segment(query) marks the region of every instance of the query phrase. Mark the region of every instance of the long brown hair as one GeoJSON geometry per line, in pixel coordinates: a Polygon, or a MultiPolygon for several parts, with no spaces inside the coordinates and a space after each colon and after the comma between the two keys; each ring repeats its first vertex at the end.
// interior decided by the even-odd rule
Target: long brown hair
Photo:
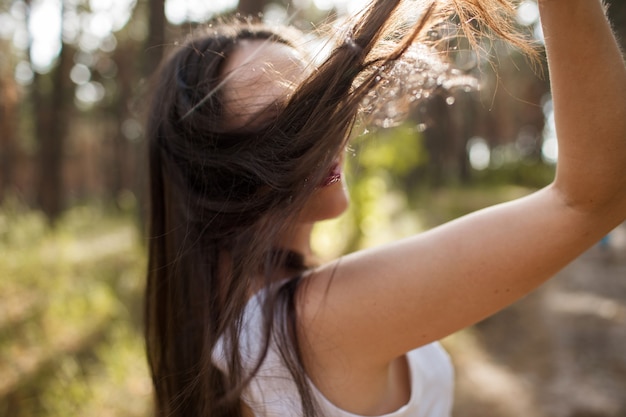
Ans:
{"type": "MultiPolygon", "coordinates": [[[[147,351],[156,395],[156,413],[160,416],[240,416],[242,391],[255,371],[244,373],[238,351],[242,313],[252,289],[254,277],[263,276],[268,284],[277,270],[288,268],[296,277],[307,267],[300,256],[281,249],[277,237],[289,232],[289,228],[344,146],[363,103],[372,93],[412,45],[427,40],[428,31],[454,12],[460,16],[461,28],[472,38],[488,27],[514,44],[525,45],[523,39],[508,24],[512,10],[509,0],[459,0],[410,2],[412,7],[424,5],[422,16],[410,25],[399,17],[400,0],[376,0],[347,27],[330,56],[287,98],[274,104],[264,112],[263,123],[229,130],[224,127],[221,68],[241,39],[262,39],[298,47],[300,40],[289,31],[243,23],[222,24],[188,40],[167,58],[154,80],[154,91],[147,125],[151,209],[148,274],[145,311],[147,351]],[[228,338],[228,374],[224,374],[213,364],[212,353],[219,338],[228,338]]],[[[302,368],[293,326],[297,325],[293,298],[299,282],[296,278],[267,298],[264,310],[265,349],[275,327],[280,327],[281,353],[300,391],[305,416],[316,415],[315,405],[302,368]],[[275,321],[286,326],[274,326],[275,321]]],[[[445,65],[440,69],[419,67],[414,70],[448,72],[445,65]]]]}

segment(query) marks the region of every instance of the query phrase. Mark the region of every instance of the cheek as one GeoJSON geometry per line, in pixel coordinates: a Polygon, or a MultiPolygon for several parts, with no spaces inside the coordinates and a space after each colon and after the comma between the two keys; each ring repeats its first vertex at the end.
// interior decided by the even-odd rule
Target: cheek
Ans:
{"type": "Polygon", "coordinates": [[[316,189],[303,211],[300,220],[309,223],[334,218],[342,214],[347,209],[349,202],[348,195],[344,187],[343,181],[342,181],[323,187],[316,189]]]}

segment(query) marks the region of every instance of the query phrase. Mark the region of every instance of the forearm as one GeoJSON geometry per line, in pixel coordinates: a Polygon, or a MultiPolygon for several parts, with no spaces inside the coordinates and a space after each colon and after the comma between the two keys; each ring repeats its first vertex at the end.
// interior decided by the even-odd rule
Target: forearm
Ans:
{"type": "Polygon", "coordinates": [[[596,210],[610,204],[625,209],[623,202],[626,198],[626,72],[622,55],[604,14],[603,6],[599,0],[539,0],[548,58],[559,145],[559,159],[555,186],[561,190],[568,203],[583,210],[596,210]]]}

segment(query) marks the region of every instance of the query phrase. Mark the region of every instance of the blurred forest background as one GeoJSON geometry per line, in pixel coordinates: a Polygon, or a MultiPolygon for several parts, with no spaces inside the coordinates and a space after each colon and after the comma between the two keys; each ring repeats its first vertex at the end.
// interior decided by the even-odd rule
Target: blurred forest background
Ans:
{"type": "MultiPolygon", "coordinates": [[[[182,0],[0,0],[0,416],[149,416],[151,388],[144,357],[141,330],[141,297],[145,270],[143,117],[147,81],[164,54],[178,41],[216,17],[237,12],[272,24],[289,22],[305,30],[314,28],[327,18],[357,11],[363,2],[343,0],[182,0]]],[[[358,131],[348,157],[348,179],[354,204],[346,216],[319,226],[314,242],[322,258],[418,232],[482,207],[532,192],[550,181],[556,160],[555,131],[547,76],[533,70],[518,52],[494,41],[485,44],[484,55],[498,54],[490,63],[466,49],[461,38],[450,45],[451,59],[461,70],[476,77],[482,88],[478,91],[456,91],[434,96],[417,107],[405,122],[396,128],[358,131]]],[[[484,355],[498,356],[481,349],[472,329],[445,342],[461,367],[484,355]]],[[[521,415],[487,407],[481,409],[461,368],[461,390],[455,416],[521,415]]],[[[523,0],[518,10],[518,22],[541,45],[537,6],[533,0],[523,0]]],[[[621,41],[626,42],[626,3],[622,0],[609,0],[609,14],[621,41]]],[[[600,414],[543,414],[535,409],[526,416],[626,416],[624,401],[600,414]]],[[[617,386],[626,389],[626,352],[618,362],[622,380],[617,386]]],[[[506,381],[496,373],[496,379],[477,379],[499,385],[506,381]]],[[[521,398],[515,390],[509,399],[521,398]]],[[[623,322],[625,309],[618,307],[623,322]]]]}

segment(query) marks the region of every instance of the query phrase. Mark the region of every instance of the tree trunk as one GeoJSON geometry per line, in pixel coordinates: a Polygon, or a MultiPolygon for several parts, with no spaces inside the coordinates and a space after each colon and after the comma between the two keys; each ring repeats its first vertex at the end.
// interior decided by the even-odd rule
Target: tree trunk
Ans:
{"type": "MultiPolygon", "coordinates": [[[[164,55],[164,48],[166,44],[166,29],[167,23],[165,15],[165,0],[148,0],[148,34],[143,48],[144,54],[141,67],[141,76],[146,82],[158,67],[164,55]]],[[[147,148],[147,143],[143,137],[131,148],[134,152],[133,157],[135,164],[137,174],[135,178],[133,189],[138,204],[137,219],[139,227],[143,230],[146,225],[146,219],[148,211],[148,203],[147,182],[146,178],[147,172],[146,162],[147,148]]],[[[150,84],[147,82],[143,83],[144,87],[150,84]]],[[[143,90],[141,94],[146,93],[143,90]]]]}
{"type": "Polygon", "coordinates": [[[142,68],[142,77],[149,77],[158,66],[163,56],[163,52],[166,41],[165,30],[166,26],[165,7],[165,0],[148,0],[148,33],[144,47],[144,56],[142,68]]]}
{"type": "Polygon", "coordinates": [[[60,53],[57,65],[50,75],[52,86],[50,92],[46,94],[43,84],[46,80],[40,75],[36,74],[32,87],[32,99],[35,107],[36,133],[39,145],[38,162],[37,201],[39,206],[52,224],[57,220],[63,209],[64,201],[63,172],[63,160],[65,144],[65,138],[70,115],[68,103],[71,103],[73,89],[68,76],[72,66],[71,49],[64,44],[60,53]]]}
{"type": "Polygon", "coordinates": [[[18,92],[12,77],[9,76],[0,78],[0,205],[13,186],[14,179],[15,163],[17,156],[17,149],[15,140],[18,114],[17,110],[18,92]]]}
{"type": "Polygon", "coordinates": [[[115,99],[102,111],[107,119],[116,121],[111,128],[111,132],[104,141],[108,149],[101,162],[106,173],[105,180],[107,198],[116,199],[123,190],[133,190],[138,185],[134,183],[136,176],[132,167],[137,167],[137,162],[132,144],[124,134],[124,123],[135,116],[131,110],[131,104],[136,93],[135,88],[139,68],[126,64],[132,62],[138,53],[136,45],[129,42],[118,44],[112,59],[117,63],[118,71],[116,77],[117,91],[115,99]],[[115,167],[112,170],[106,167],[115,167]]]}

